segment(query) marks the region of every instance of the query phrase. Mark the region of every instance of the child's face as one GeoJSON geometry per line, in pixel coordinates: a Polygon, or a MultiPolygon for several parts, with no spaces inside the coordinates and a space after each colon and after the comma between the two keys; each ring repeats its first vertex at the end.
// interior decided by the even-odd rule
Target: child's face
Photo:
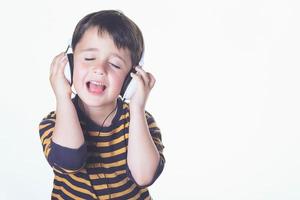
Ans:
{"type": "Polygon", "coordinates": [[[132,65],[131,62],[130,51],[127,49],[118,49],[115,45],[109,34],[105,32],[99,34],[97,28],[89,28],[84,34],[74,51],[74,73],[73,78],[74,86],[80,98],[89,106],[98,106],[109,105],[115,102],[120,92],[125,77],[130,70],[132,65]]]}

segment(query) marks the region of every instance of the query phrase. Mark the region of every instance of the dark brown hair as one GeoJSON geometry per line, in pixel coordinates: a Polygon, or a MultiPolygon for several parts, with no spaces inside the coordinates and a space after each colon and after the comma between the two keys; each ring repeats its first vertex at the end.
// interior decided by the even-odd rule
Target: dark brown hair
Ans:
{"type": "Polygon", "coordinates": [[[104,10],[97,12],[91,13],[87,15],[78,22],[73,33],[72,42],[72,48],[74,52],[76,47],[76,46],[83,36],[86,30],[93,27],[97,27],[99,33],[106,32],[111,36],[117,48],[128,48],[131,54],[131,61],[133,66],[138,65],[144,50],[144,42],[142,34],[140,30],[136,24],[130,19],[121,12],[114,10],[104,10]]]}

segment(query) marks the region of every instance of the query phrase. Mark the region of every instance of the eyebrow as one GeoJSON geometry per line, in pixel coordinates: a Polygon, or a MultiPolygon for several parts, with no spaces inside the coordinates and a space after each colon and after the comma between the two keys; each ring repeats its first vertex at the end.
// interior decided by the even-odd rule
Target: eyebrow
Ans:
{"type": "Polygon", "coordinates": [[[113,56],[117,57],[121,60],[126,64],[127,64],[125,60],[126,59],[124,59],[120,56],[118,54],[112,53],[113,56]]]}
{"type": "Polygon", "coordinates": [[[88,49],[84,49],[80,50],[80,52],[91,51],[99,51],[99,49],[97,48],[86,48],[88,49]]]}

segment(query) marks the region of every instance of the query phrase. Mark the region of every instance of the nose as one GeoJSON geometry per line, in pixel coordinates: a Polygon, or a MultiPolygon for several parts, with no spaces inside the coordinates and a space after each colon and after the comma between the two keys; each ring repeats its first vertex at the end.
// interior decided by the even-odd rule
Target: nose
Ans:
{"type": "Polygon", "coordinates": [[[104,64],[105,63],[95,63],[95,64],[93,68],[93,73],[98,76],[104,76],[106,73],[106,68],[104,64]]]}
{"type": "Polygon", "coordinates": [[[104,74],[104,72],[97,69],[96,69],[93,71],[95,75],[99,76],[103,76],[104,74]]]}

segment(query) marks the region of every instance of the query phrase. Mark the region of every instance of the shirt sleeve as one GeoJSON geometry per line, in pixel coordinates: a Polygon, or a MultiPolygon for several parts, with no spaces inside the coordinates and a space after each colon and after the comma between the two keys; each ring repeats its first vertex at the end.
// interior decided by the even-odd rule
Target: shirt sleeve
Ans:
{"type": "Polygon", "coordinates": [[[77,149],[67,148],[53,142],[52,140],[52,136],[55,126],[55,121],[56,117],[55,112],[52,112],[40,122],[39,127],[39,132],[44,154],[48,162],[54,171],[61,173],[75,173],[81,169],[85,165],[87,154],[87,148],[85,143],[77,149]]]}
{"type": "MultiPolygon", "coordinates": [[[[150,133],[158,151],[160,155],[160,159],[154,175],[151,182],[148,184],[141,187],[147,187],[153,184],[163,171],[165,163],[165,158],[163,154],[164,145],[163,145],[162,141],[161,132],[159,128],[158,128],[154,119],[152,115],[146,111],[145,114],[150,133]]],[[[127,173],[130,179],[132,180],[138,185],[131,173],[127,165],[127,173]]]]}

